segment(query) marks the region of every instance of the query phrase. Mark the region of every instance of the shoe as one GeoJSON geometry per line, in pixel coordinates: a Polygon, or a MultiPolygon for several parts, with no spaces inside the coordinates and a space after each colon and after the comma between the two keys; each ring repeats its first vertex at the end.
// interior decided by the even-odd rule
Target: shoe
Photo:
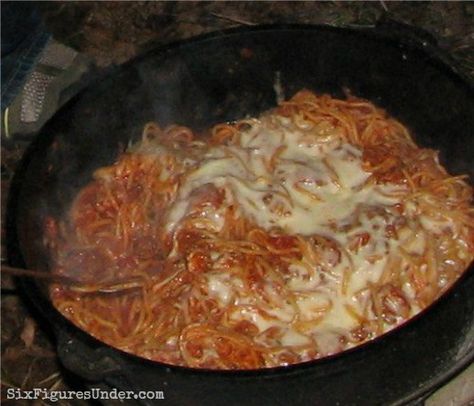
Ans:
{"type": "Polygon", "coordinates": [[[83,79],[94,66],[92,60],[53,39],[50,39],[41,54],[35,67],[28,77],[22,89],[10,104],[2,113],[2,140],[10,141],[19,136],[30,136],[36,134],[54,113],[86,84],[83,79]]]}

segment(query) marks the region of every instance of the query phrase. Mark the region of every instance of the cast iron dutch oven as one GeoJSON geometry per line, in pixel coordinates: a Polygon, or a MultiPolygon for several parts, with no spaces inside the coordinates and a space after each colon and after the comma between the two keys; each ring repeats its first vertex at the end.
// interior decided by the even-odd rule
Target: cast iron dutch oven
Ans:
{"type": "MultiPolygon", "coordinates": [[[[342,97],[345,89],[382,107],[409,127],[420,145],[441,151],[441,159],[452,174],[468,173],[474,180],[474,93],[472,85],[457,73],[450,60],[435,45],[430,37],[399,25],[385,24],[371,30],[340,29],[323,26],[263,26],[219,32],[154,50],[125,65],[113,69],[108,76],[96,81],[64,107],[43,129],[27,153],[22,170],[17,175],[10,212],[9,242],[10,258],[14,264],[47,271],[48,259],[43,247],[41,226],[45,215],[62,215],[79,188],[89,181],[94,168],[112,163],[129,142],[139,138],[143,124],[152,119],[162,124],[181,123],[196,129],[205,128],[214,123],[258,114],[276,104],[275,84],[278,80],[287,98],[302,87],[342,97]]],[[[442,298],[416,318],[373,342],[335,356],[295,366],[255,371],[209,371],[170,366],[128,355],[94,339],[71,324],[52,307],[42,287],[31,281],[22,282],[28,297],[52,326],[57,338],[58,355],[66,367],[90,383],[99,382],[122,390],[164,390],[165,403],[180,405],[297,405],[400,404],[418,401],[472,362],[474,351],[474,274],[472,265],[460,281],[442,298]]],[[[139,404],[153,404],[143,399],[139,404]]]]}

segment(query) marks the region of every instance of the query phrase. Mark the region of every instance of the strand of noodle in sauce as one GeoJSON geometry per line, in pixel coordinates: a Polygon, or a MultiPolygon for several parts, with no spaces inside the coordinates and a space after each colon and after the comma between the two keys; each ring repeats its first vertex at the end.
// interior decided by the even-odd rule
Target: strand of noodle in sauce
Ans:
{"type": "Polygon", "coordinates": [[[141,142],[131,147],[114,165],[96,171],[95,180],[80,193],[66,222],[48,227],[46,239],[59,272],[69,273],[82,272],[83,281],[112,280],[118,277],[140,277],[141,289],[116,296],[74,292],[56,284],[50,289],[53,302],[63,314],[92,335],[116,347],[153,360],[199,368],[248,369],[285,365],[314,359],[352,347],[389,330],[420,311],[447,289],[471,263],[474,250],[474,211],[471,205],[472,191],[463,177],[450,177],[440,165],[434,152],[416,147],[405,127],[369,102],[353,98],[341,100],[303,90],[272,112],[255,119],[214,126],[207,144],[196,140],[191,130],[177,125],[163,130],[154,123],[146,124],[141,142]]]}

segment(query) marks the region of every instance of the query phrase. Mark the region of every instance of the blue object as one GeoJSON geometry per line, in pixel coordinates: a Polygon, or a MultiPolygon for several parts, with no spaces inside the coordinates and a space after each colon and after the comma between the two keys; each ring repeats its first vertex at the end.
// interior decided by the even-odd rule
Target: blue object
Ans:
{"type": "Polygon", "coordinates": [[[45,29],[38,8],[34,2],[13,2],[1,2],[1,78],[2,82],[1,91],[1,100],[2,110],[9,106],[24,84],[28,75],[34,68],[38,58],[51,36],[45,29]]]}

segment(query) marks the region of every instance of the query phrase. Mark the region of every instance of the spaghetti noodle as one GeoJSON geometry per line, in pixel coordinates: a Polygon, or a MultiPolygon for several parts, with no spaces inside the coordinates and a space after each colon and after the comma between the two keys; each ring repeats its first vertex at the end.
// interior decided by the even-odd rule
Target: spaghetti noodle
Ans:
{"type": "Polygon", "coordinates": [[[327,356],[366,342],[404,322],[430,304],[453,284],[474,258],[474,210],[471,205],[472,191],[464,176],[451,177],[438,162],[437,152],[417,147],[404,126],[368,101],[351,97],[344,101],[304,90],[261,117],[213,127],[208,137],[197,137],[187,127],[173,126],[163,130],[153,123],[145,125],[142,140],[127,151],[113,165],[96,170],[93,181],[80,192],[64,221],[49,220],[45,238],[54,259],[54,271],[82,279],[85,290],[54,284],[50,292],[53,303],[71,321],[100,340],[125,351],[156,361],[197,368],[228,369],[251,369],[288,365],[327,356]],[[133,281],[136,289],[105,296],[87,289],[88,284],[133,281]]]}

